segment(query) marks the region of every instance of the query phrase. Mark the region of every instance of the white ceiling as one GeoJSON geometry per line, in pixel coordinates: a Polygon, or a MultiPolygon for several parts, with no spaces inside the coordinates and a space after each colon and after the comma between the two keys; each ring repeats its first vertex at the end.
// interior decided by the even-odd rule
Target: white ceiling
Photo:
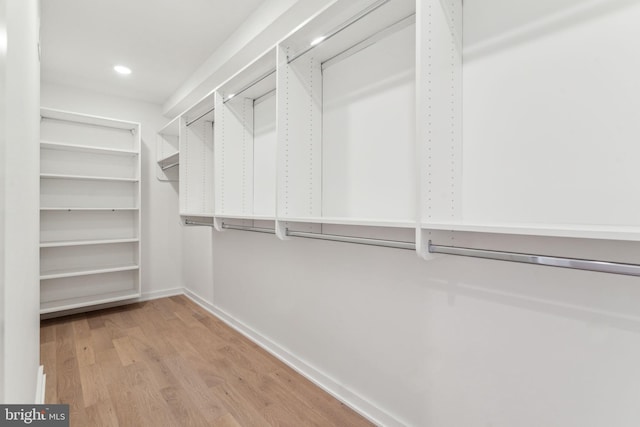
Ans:
{"type": "Polygon", "coordinates": [[[263,0],[43,0],[41,21],[42,81],[88,89],[158,103],[165,101],[235,30],[263,0]],[[112,69],[115,64],[128,65],[133,71],[132,75],[124,77],[116,74],[112,69]]]}

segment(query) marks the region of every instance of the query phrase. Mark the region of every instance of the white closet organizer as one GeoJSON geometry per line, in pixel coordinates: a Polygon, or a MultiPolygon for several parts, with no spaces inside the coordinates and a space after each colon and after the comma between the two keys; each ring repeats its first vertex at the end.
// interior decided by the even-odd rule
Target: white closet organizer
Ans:
{"type": "Polygon", "coordinates": [[[334,3],[281,43],[278,48],[278,171],[278,219],[281,223],[296,222],[414,228],[416,221],[415,131],[415,1],[383,0],[379,1],[342,1],[334,3]]]}
{"type": "Polygon", "coordinates": [[[43,108],[41,112],[41,241],[40,245],[41,271],[41,314],[134,298],[140,296],[140,125],[135,123],[43,108]]]}
{"type": "Polygon", "coordinates": [[[179,199],[180,215],[191,217],[206,217],[213,218],[214,214],[214,118],[214,95],[211,94],[181,116],[179,125],[180,131],[179,150],[180,156],[179,179],[179,199]]]}
{"type": "Polygon", "coordinates": [[[180,162],[179,155],[179,128],[180,118],[177,117],[171,121],[157,133],[156,148],[156,156],[158,168],[157,179],[164,181],[178,181],[178,167],[180,162]]]}
{"type": "Polygon", "coordinates": [[[496,3],[454,1],[445,3],[430,0],[424,5],[419,24],[419,113],[420,203],[419,250],[425,255],[431,235],[439,230],[592,239],[640,241],[640,170],[635,162],[640,155],[640,85],[635,77],[640,73],[640,59],[636,56],[640,5],[613,8],[605,13],[590,13],[591,5],[570,10],[559,4],[554,14],[547,10],[548,16],[563,17],[562,31],[554,31],[554,21],[543,20],[534,4],[517,10],[518,25],[527,31],[514,31],[507,23],[513,20],[492,18],[509,12],[496,3]]]}
{"type": "Polygon", "coordinates": [[[215,127],[215,204],[216,228],[221,229],[223,219],[275,221],[276,211],[276,49],[273,48],[246,67],[216,90],[215,127]]]}

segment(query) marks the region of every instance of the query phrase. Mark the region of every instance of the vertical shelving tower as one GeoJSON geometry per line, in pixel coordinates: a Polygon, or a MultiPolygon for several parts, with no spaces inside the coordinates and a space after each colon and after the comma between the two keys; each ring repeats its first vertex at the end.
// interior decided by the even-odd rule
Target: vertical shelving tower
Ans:
{"type": "Polygon", "coordinates": [[[126,121],[42,108],[41,113],[41,200],[40,204],[41,314],[136,298],[140,295],[140,255],[141,191],[140,124],[126,121]]]}

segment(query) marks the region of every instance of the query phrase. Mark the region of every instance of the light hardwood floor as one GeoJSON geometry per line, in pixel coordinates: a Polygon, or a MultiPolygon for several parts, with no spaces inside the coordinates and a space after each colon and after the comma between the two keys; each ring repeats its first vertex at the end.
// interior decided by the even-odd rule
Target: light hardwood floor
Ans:
{"type": "Polygon", "coordinates": [[[47,376],[46,403],[70,403],[71,427],[106,426],[134,427],[197,426],[235,427],[276,426],[372,426],[370,423],[185,297],[179,296],[63,318],[43,321],[41,325],[41,360],[47,376]]]}

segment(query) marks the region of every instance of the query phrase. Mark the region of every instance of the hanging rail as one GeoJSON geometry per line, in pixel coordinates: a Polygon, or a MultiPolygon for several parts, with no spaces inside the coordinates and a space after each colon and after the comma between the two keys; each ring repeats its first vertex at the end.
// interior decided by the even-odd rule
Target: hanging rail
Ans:
{"type": "Polygon", "coordinates": [[[317,43],[312,44],[288,58],[287,63],[291,63],[308,52],[352,25],[376,10],[390,1],[391,0],[380,0],[352,17],[332,30],[328,33],[324,35],[322,39],[317,43]]]}
{"type": "Polygon", "coordinates": [[[186,221],[185,219],[185,225],[202,226],[214,227],[213,226],[213,224],[201,222],[193,221],[187,219],[186,221]]]}
{"type": "Polygon", "coordinates": [[[529,254],[507,252],[481,249],[476,249],[457,247],[439,245],[435,245],[429,242],[428,249],[430,253],[437,253],[470,257],[513,262],[582,270],[614,274],[633,276],[640,276],[640,265],[601,261],[529,254]]]}
{"type": "Polygon", "coordinates": [[[223,103],[226,103],[235,97],[241,94],[255,85],[259,83],[265,79],[276,73],[276,67],[268,71],[249,83],[244,86],[232,95],[226,97],[223,101],[223,103]]]}
{"type": "Polygon", "coordinates": [[[415,250],[416,248],[415,243],[400,241],[379,239],[347,236],[318,233],[291,231],[287,228],[286,232],[286,236],[305,238],[324,240],[348,243],[360,244],[373,246],[386,247],[400,249],[415,250]]]}
{"type": "Polygon", "coordinates": [[[246,231],[262,233],[271,234],[275,234],[275,230],[273,229],[265,228],[253,227],[243,226],[231,225],[223,223],[222,224],[221,228],[226,229],[230,229],[235,230],[246,231]]]}
{"type": "Polygon", "coordinates": [[[186,123],[186,125],[187,127],[196,122],[208,114],[214,111],[215,109],[215,105],[214,107],[208,110],[200,115],[194,119],[186,123]]]}

